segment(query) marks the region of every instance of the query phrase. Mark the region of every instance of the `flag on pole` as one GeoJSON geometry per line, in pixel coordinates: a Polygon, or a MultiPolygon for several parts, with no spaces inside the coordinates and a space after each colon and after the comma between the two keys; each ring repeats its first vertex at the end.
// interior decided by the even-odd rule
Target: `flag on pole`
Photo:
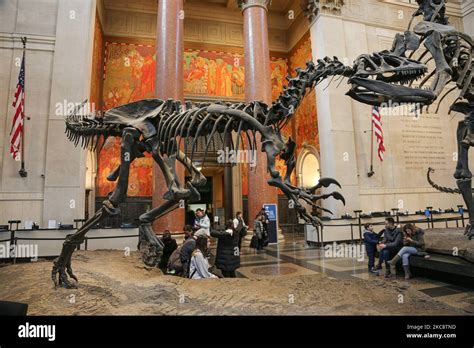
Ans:
{"type": "Polygon", "coordinates": [[[382,126],[380,111],[378,106],[374,106],[372,110],[372,121],[374,128],[374,133],[377,140],[378,148],[377,152],[379,157],[380,161],[383,161],[383,155],[385,151],[382,126]]]}
{"type": "Polygon", "coordinates": [[[23,52],[23,56],[18,80],[17,87],[14,97],[13,106],[15,108],[15,112],[12,124],[10,135],[10,153],[15,160],[19,159],[19,154],[21,150],[23,131],[24,120],[25,92],[24,85],[25,87],[25,52],[23,52]]]}

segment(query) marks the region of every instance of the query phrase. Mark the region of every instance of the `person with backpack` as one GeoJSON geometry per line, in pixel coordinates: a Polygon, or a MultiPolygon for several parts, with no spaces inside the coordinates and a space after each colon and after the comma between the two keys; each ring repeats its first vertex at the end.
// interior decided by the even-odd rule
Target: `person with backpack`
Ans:
{"type": "Polygon", "coordinates": [[[159,268],[165,273],[166,273],[167,269],[167,267],[170,257],[174,251],[178,248],[176,240],[172,238],[171,233],[169,230],[165,230],[161,239],[164,245],[162,257],[161,258],[158,267],[159,268]]]}
{"type": "Polygon", "coordinates": [[[218,278],[209,271],[209,264],[207,259],[205,255],[207,255],[210,244],[209,238],[204,235],[200,235],[196,240],[196,247],[192,253],[189,270],[189,279],[199,279],[218,278]]]}
{"type": "Polygon", "coordinates": [[[193,228],[189,225],[185,225],[183,229],[185,239],[182,245],[175,250],[172,254],[169,259],[168,266],[168,273],[175,275],[183,276],[187,277],[189,265],[191,254],[195,247],[195,239],[193,235],[193,228]]]}
{"type": "Polygon", "coordinates": [[[239,241],[240,237],[234,227],[234,224],[232,220],[228,220],[225,226],[225,230],[211,230],[211,236],[218,239],[216,257],[215,266],[221,270],[222,274],[225,278],[236,278],[235,270],[240,267],[240,256],[239,241]]]}

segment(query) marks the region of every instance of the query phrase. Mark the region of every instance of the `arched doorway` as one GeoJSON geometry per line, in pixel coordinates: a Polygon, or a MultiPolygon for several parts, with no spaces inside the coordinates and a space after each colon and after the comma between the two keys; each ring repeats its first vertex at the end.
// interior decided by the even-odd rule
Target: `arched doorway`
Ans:
{"type": "Polygon", "coordinates": [[[95,186],[97,171],[97,155],[95,151],[90,151],[90,149],[87,153],[86,164],[85,187],[85,201],[84,218],[87,219],[95,213],[95,186]]]}
{"type": "MultiPolygon", "coordinates": [[[[302,148],[297,160],[296,170],[298,186],[302,187],[307,188],[314,186],[318,183],[321,176],[320,167],[320,159],[318,150],[314,146],[305,144],[302,148]]],[[[313,215],[318,215],[321,213],[313,207],[306,203],[306,210],[311,211],[313,215]]]]}

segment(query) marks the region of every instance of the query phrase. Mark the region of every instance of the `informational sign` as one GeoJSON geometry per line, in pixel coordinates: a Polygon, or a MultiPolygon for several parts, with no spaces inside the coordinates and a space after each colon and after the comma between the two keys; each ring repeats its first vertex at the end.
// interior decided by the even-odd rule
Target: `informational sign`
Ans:
{"type": "Polygon", "coordinates": [[[278,242],[278,238],[277,234],[278,228],[278,214],[277,205],[275,204],[264,204],[263,206],[268,217],[269,223],[268,221],[267,228],[269,244],[277,244],[278,242]]]}

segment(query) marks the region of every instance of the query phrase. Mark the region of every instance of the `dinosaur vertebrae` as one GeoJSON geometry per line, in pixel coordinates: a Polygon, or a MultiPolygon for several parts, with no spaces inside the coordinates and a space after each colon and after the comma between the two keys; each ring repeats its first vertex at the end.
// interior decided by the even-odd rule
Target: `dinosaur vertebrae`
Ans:
{"type": "Polygon", "coordinates": [[[434,169],[430,167],[427,172],[427,180],[432,187],[441,192],[446,193],[457,194],[461,194],[461,192],[459,189],[453,188],[444,187],[437,184],[432,181],[430,174],[435,172],[435,170],[434,169]]]}
{"type": "Polygon", "coordinates": [[[318,60],[316,66],[312,61],[308,61],[304,70],[297,68],[296,71],[297,75],[293,78],[287,77],[288,83],[279,97],[273,104],[269,111],[267,120],[267,124],[275,124],[280,129],[285,126],[300,104],[304,96],[317,85],[328,77],[333,76],[350,77],[354,72],[353,68],[346,66],[336,57],[332,59],[328,57],[318,60]]]}
{"type": "Polygon", "coordinates": [[[100,141],[101,137],[105,139],[110,136],[120,136],[122,132],[122,126],[118,124],[105,124],[101,118],[94,118],[87,116],[70,115],[66,119],[66,137],[77,146],[79,145],[83,148],[95,149],[100,141]]]}
{"type": "MultiPolygon", "coordinates": [[[[204,161],[216,134],[220,137],[221,143],[233,149],[238,149],[244,142],[246,137],[246,149],[253,150],[257,148],[256,129],[255,125],[230,115],[208,112],[208,109],[213,103],[186,104],[174,103],[167,101],[157,116],[150,120],[156,129],[156,139],[162,154],[173,155],[180,147],[183,139],[189,139],[184,144],[186,153],[190,152],[192,160],[199,139],[205,139],[204,161]],[[235,142],[231,135],[233,131],[239,134],[235,142]]],[[[327,57],[323,60],[319,60],[317,65],[308,61],[306,70],[296,69],[297,75],[292,78],[287,76],[288,84],[279,97],[270,108],[263,102],[239,103],[234,104],[226,103],[214,103],[224,105],[231,110],[236,110],[244,112],[263,126],[273,127],[278,130],[285,126],[292,116],[306,94],[323,80],[331,76],[349,76],[354,72],[352,68],[346,66],[336,58],[332,59],[327,57]]],[[[84,148],[97,146],[100,137],[121,136],[122,131],[127,125],[119,123],[106,123],[100,118],[83,117],[74,115],[66,118],[66,132],[68,137],[76,146],[80,143],[84,148]]]]}

